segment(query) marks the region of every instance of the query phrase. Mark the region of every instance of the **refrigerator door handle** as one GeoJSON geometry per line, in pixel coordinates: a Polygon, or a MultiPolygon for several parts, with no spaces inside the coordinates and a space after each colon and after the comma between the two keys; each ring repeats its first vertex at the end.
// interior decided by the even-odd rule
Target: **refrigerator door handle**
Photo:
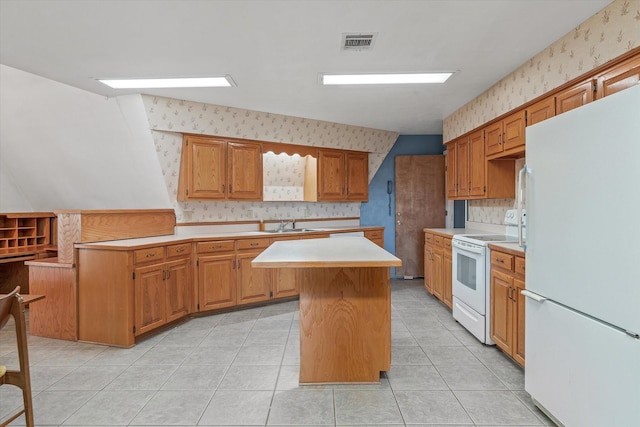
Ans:
{"type": "Polygon", "coordinates": [[[517,205],[516,204],[517,212],[517,218],[518,240],[518,245],[526,251],[526,246],[523,242],[522,206],[523,205],[524,187],[526,175],[529,171],[526,163],[523,168],[519,170],[518,178],[518,182],[517,205]]]}
{"type": "Polygon", "coordinates": [[[522,290],[521,293],[524,296],[534,300],[535,301],[541,303],[545,302],[548,299],[544,297],[528,290],[522,290]]]}

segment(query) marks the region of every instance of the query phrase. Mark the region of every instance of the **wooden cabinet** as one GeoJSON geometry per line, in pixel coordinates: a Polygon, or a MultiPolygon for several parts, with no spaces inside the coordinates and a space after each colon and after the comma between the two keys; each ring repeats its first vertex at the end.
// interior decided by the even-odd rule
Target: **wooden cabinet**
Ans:
{"type": "Polygon", "coordinates": [[[515,198],[515,160],[510,158],[494,160],[487,160],[485,153],[485,130],[479,130],[466,137],[462,137],[447,143],[447,199],[460,200],[498,198],[515,198]]]}
{"type": "Polygon", "coordinates": [[[525,261],[523,257],[491,249],[491,272],[490,276],[491,296],[490,310],[491,322],[491,338],[501,350],[510,356],[520,365],[524,366],[525,319],[524,314],[525,302],[521,292],[525,287],[524,277],[525,261]]]}
{"type": "Polygon", "coordinates": [[[236,306],[236,293],[237,289],[236,282],[237,270],[236,265],[235,240],[220,240],[222,241],[198,242],[196,246],[197,259],[196,263],[198,280],[197,285],[198,292],[197,307],[199,311],[204,311],[227,307],[236,306]]]}
{"type": "Polygon", "coordinates": [[[56,216],[52,213],[6,213],[0,215],[0,254],[12,252],[16,254],[31,247],[51,245],[52,230],[51,229],[52,219],[56,216]]]}
{"type": "Polygon", "coordinates": [[[640,56],[635,56],[598,75],[596,79],[597,81],[597,88],[596,97],[599,99],[620,91],[640,83],[640,56]]]}
{"type": "Polygon", "coordinates": [[[262,149],[260,144],[254,142],[230,141],[225,139],[203,136],[185,135],[183,139],[182,154],[178,191],[178,200],[182,201],[191,200],[236,200],[261,201],[263,192],[262,177],[262,149]]]}
{"type": "Polygon", "coordinates": [[[318,189],[318,201],[368,201],[368,157],[367,153],[323,149],[318,151],[318,160],[317,169],[318,177],[317,181],[318,189]]]}
{"type": "Polygon", "coordinates": [[[134,281],[135,327],[135,335],[140,335],[172,321],[182,318],[190,313],[191,299],[191,244],[186,242],[185,244],[137,250],[133,252],[135,266],[133,276],[134,281]]]}
{"type": "Polygon", "coordinates": [[[269,269],[253,269],[250,262],[271,244],[271,240],[263,238],[261,239],[254,239],[238,240],[237,245],[238,250],[237,259],[238,272],[237,283],[237,287],[238,304],[243,304],[269,300],[272,296],[272,286],[273,272],[269,269]]]}
{"type": "Polygon", "coordinates": [[[524,153],[525,145],[525,110],[520,110],[501,120],[486,127],[485,130],[485,155],[491,159],[507,156],[519,156],[524,153]]]}
{"type": "Polygon", "coordinates": [[[594,95],[596,87],[596,80],[589,79],[572,86],[555,95],[555,106],[556,114],[561,114],[584,105],[594,100],[594,95]]]}
{"type": "Polygon", "coordinates": [[[425,258],[424,262],[425,268],[424,281],[425,279],[425,289],[450,308],[452,308],[452,256],[451,237],[445,236],[431,232],[425,232],[425,258]]]}
{"type": "Polygon", "coordinates": [[[526,126],[530,126],[555,116],[555,101],[554,97],[548,97],[526,108],[525,114],[526,116],[526,126]]]}
{"type": "Polygon", "coordinates": [[[384,248],[384,232],[383,228],[378,230],[365,230],[364,233],[364,237],[365,237],[375,243],[379,246],[383,248],[384,248]]]}

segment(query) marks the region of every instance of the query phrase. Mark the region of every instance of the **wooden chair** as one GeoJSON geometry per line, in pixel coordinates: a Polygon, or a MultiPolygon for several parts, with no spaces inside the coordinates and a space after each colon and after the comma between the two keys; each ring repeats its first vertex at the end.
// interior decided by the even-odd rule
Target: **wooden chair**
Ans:
{"type": "Polygon", "coordinates": [[[10,314],[14,317],[19,361],[19,370],[10,370],[3,366],[0,366],[0,385],[8,384],[16,386],[22,390],[24,408],[18,412],[10,416],[10,418],[3,422],[1,426],[5,426],[17,418],[24,413],[27,427],[34,427],[30,374],[28,356],[26,326],[24,312],[25,308],[22,298],[19,294],[20,287],[16,287],[11,293],[0,299],[0,329],[8,322],[10,314]]]}

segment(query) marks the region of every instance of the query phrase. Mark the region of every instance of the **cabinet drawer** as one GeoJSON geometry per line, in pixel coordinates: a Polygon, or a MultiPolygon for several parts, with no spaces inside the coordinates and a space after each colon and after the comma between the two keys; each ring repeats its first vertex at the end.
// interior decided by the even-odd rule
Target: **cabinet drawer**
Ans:
{"type": "Polygon", "coordinates": [[[158,261],[162,262],[164,258],[164,247],[156,247],[154,248],[142,249],[134,251],[134,264],[144,263],[152,261],[158,261]]]}
{"type": "Polygon", "coordinates": [[[237,241],[237,249],[240,250],[252,249],[267,248],[270,244],[270,238],[262,238],[260,239],[245,239],[237,241]]]}
{"type": "Polygon", "coordinates": [[[432,243],[433,241],[434,235],[430,233],[425,233],[425,243],[432,243]]]}
{"type": "Polygon", "coordinates": [[[434,235],[433,238],[433,244],[439,246],[443,246],[443,242],[444,238],[442,236],[438,235],[434,235]]]}
{"type": "Polygon", "coordinates": [[[452,239],[450,238],[444,238],[444,247],[448,249],[451,249],[452,247],[452,239]]]}
{"type": "Polygon", "coordinates": [[[219,252],[227,252],[235,250],[235,241],[231,240],[220,240],[222,241],[199,242],[197,244],[197,250],[196,248],[198,254],[206,253],[219,252]]]}
{"type": "Polygon", "coordinates": [[[514,256],[504,253],[495,251],[491,251],[491,265],[494,266],[504,268],[513,271],[514,256]]]}
{"type": "Polygon", "coordinates": [[[378,230],[374,231],[367,231],[364,233],[366,238],[370,239],[371,240],[375,239],[379,239],[383,237],[383,232],[378,230]]]}
{"type": "Polygon", "coordinates": [[[191,243],[184,243],[182,244],[172,245],[167,247],[167,252],[166,254],[167,258],[173,258],[177,257],[186,256],[191,253],[191,243]]]}
{"type": "Polygon", "coordinates": [[[520,257],[516,257],[515,260],[515,272],[524,276],[525,274],[525,259],[520,257]]]}

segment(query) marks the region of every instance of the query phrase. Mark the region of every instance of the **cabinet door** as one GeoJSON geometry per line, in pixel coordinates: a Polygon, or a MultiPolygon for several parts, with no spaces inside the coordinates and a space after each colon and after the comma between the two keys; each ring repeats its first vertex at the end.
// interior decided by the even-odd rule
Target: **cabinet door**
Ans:
{"type": "Polygon", "coordinates": [[[318,154],[318,200],[345,200],[345,157],[343,152],[320,150],[318,154]]]}
{"type": "Polygon", "coordinates": [[[263,166],[261,145],[256,143],[245,143],[229,142],[227,150],[228,162],[228,198],[236,200],[248,200],[261,201],[263,196],[263,175],[262,168],[263,166]]]}
{"type": "Polygon", "coordinates": [[[525,285],[524,281],[514,278],[513,283],[513,298],[516,299],[512,303],[514,309],[513,312],[513,328],[514,332],[513,347],[513,353],[512,355],[515,361],[524,367],[525,363],[525,296],[521,295],[521,291],[525,289],[525,285]]]}
{"type": "Polygon", "coordinates": [[[503,130],[502,122],[498,122],[488,126],[484,128],[485,144],[485,155],[489,156],[503,152],[502,138],[503,130]]]}
{"type": "Polygon", "coordinates": [[[198,263],[198,270],[199,310],[201,311],[233,306],[236,304],[236,281],[235,254],[204,256],[199,258],[198,263]]]}
{"type": "Polygon", "coordinates": [[[555,116],[555,97],[548,97],[527,108],[526,111],[526,126],[530,126],[555,116]]]}
{"type": "Polygon", "coordinates": [[[433,295],[437,298],[442,301],[443,299],[444,282],[443,271],[443,257],[442,248],[436,247],[432,250],[433,283],[433,295]]]}
{"type": "Polygon", "coordinates": [[[431,294],[433,294],[433,269],[434,269],[433,265],[432,246],[428,244],[425,244],[424,251],[424,269],[425,267],[424,276],[424,286],[427,291],[431,294]]]}
{"type": "Polygon", "coordinates": [[[598,86],[597,97],[600,98],[607,96],[625,89],[638,84],[640,81],[640,55],[624,62],[602,74],[597,78],[598,86]]]}
{"type": "Polygon", "coordinates": [[[190,258],[167,262],[165,269],[166,273],[165,288],[166,322],[169,322],[185,316],[190,313],[191,289],[192,284],[191,277],[191,267],[190,258]]]}
{"type": "Polygon", "coordinates": [[[456,189],[457,167],[456,169],[456,155],[457,153],[456,148],[457,144],[454,142],[447,144],[446,167],[446,178],[447,198],[452,199],[456,198],[457,194],[456,189]]]}
{"type": "Polygon", "coordinates": [[[135,321],[136,335],[142,334],[164,324],[165,322],[165,284],[164,282],[165,272],[163,263],[148,266],[136,268],[134,272],[135,276],[134,283],[135,294],[134,298],[135,302],[135,321]]]}
{"type": "Polygon", "coordinates": [[[187,158],[187,177],[186,200],[211,199],[224,199],[226,195],[226,142],[204,137],[198,137],[186,136],[183,148],[186,152],[187,158]]]}
{"type": "Polygon", "coordinates": [[[443,301],[451,310],[452,306],[452,253],[450,248],[444,250],[443,255],[443,301]]]}
{"type": "Polygon", "coordinates": [[[366,201],[368,200],[368,155],[365,153],[346,153],[346,181],[347,192],[346,196],[347,200],[366,201]]]}
{"type": "Polygon", "coordinates": [[[273,298],[281,298],[298,295],[299,293],[297,277],[297,269],[282,268],[274,270],[273,281],[273,298]]]}
{"type": "Polygon", "coordinates": [[[468,168],[469,172],[469,196],[482,196],[485,194],[486,182],[486,163],[485,154],[484,135],[482,131],[478,131],[469,136],[468,168]]]}
{"type": "Polygon", "coordinates": [[[556,104],[556,114],[561,114],[584,105],[594,100],[594,84],[592,80],[588,80],[569,88],[560,93],[555,96],[556,104]]]}
{"type": "Polygon", "coordinates": [[[469,165],[469,147],[468,138],[462,138],[457,142],[456,152],[457,150],[456,159],[457,182],[456,189],[456,193],[459,198],[463,198],[469,196],[470,184],[468,171],[469,165]]]}
{"type": "Polygon", "coordinates": [[[491,309],[491,336],[494,342],[506,353],[512,355],[512,302],[510,296],[512,281],[512,277],[504,273],[492,269],[491,274],[491,301],[490,305],[491,309]]]}
{"type": "Polygon", "coordinates": [[[520,147],[524,152],[525,142],[525,110],[523,109],[503,119],[503,136],[502,143],[504,151],[511,150],[511,154],[518,152],[520,147]]]}
{"type": "Polygon", "coordinates": [[[238,265],[237,292],[238,304],[242,304],[255,302],[269,300],[271,296],[272,269],[264,268],[252,268],[251,261],[258,256],[260,252],[252,252],[248,253],[241,253],[237,255],[238,265]]]}

